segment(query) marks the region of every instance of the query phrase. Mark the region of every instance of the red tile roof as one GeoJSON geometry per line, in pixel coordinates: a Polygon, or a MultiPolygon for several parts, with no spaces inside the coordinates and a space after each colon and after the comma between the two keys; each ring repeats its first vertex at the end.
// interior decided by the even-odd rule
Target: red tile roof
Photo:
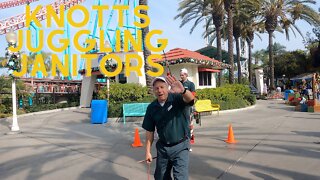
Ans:
{"type": "MultiPolygon", "coordinates": [[[[209,57],[201,54],[197,52],[192,51],[185,49],[180,48],[176,48],[171,50],[170,51],[165,53],[166,59],[170,61],[171,60],[176,60],[184,58],[188,58],[196,60],[202,60],[216,62],[220,63],[219,62],[218,60],[212,59],[209,57]]],[[[164,58],[164,55],[162,55],[163,57],[162,59],[156,59],[155,62],[161,62],[165,60],[164,58]]]]}

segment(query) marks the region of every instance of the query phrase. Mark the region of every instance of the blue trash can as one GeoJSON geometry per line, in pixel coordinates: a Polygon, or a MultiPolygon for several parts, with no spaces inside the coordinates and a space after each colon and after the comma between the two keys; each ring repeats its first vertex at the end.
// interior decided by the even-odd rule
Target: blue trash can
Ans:
{"type": "Polygon", "coordinates": [[[108,101],[106,100],[92,100],[91,105],[91,124],[102,124],[107,122],[108,110],[108,101]]]}
{"type": "Polygon", "coordinates": [[[294,93],[294,91],[292,90],[285,90],[284,93],[284,100],[288,100],[288,96],[290,93],[294,93]]]}

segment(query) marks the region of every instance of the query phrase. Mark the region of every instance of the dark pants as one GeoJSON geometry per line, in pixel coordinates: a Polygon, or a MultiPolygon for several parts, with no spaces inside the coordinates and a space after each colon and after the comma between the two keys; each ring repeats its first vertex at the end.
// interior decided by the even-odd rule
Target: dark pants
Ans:
{"type": "Polygon", "coordinates": [[[190,144],[189,139],[186,139],[186,140],[178,144],[171,147],[168,147],[163,144],[159,141],[156,144],[157,151],[157,155],[156,168],[154,176],[155,180],[171,180],[171,171],[173,168],[173,176],[175,180],[188,180],[189,162],[189,152],[190,144]]]}

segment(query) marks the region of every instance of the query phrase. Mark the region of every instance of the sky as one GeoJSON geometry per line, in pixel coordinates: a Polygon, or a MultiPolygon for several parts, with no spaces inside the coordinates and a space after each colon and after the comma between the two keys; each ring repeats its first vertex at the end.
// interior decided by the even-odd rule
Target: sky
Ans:
{"type": "MultiPolygon", "coordinates": [[[[168,38],[168,45],[165,50],[166,51],[177,47],[192,50],[197,50],[206,46],[206,41],[202,37],[203,30],[201,25],[198,26],[192,34],[189,33],[192,23],[188,24],[182,28],[179,27],[181,22],[181,19],[174,20],[174,17],[178,14],[177,9],[178,9],[179,1],[177,0],[149,0],[149,9],[148,13],[151,20],[150,26],[150,30],[154,29],[158,29],[163,31],[162,35],[158,36],[158,38],[168,38]]],[[[276,42],[286,46],[286,50],[304,49],[303,39],[298,33],[296,37],[291,33],[290,36],[290,41],[286,40],[285,35],[280,33],[275,33],[274,43],[276,42]]],[[[7,17],[15,16],[17,12],[21,13],[25,13],[25,7],[23,6],[16,7],[7,9],[0,9],[0,19],[9,18],[7,17]]],[[[253,43],[253,52],[257,50],[263,49],[267,48],[268,44],[268,34],[260,34],[262,41],[256,36],[253,43]]],[[[312,32],[312,27],[306,23],[298,21],[298,25],[304,36],[308,32],[312,32]]],[[[5,50],[7,44],[4,35],[0,35],[0,56],[4,56],[5,50]]],[[[34,8],[38,4],[45,5],[53,2],[55,0],[42,0],[31,4],[31,8],[34,8]]],[[[113,5],[113,0],[102,0],[102,3],[111,6],[113,5]]],[[[89,7],[93,4],[94,0],[88,0],[82,5],[89,7]]],[[[71,28],[71,34],[79,30],[79,28],[71,28]]],[[[319,7],[320,1],[318,0],[318,4],[312,7],[316,9],[319,7]]],[[[75,14],[76,17],[81,16],[81,14],[75,14]]],[[[7,1],[5,0],[0,0],[0,2],[7,1]]],[[[49,51],[47,48],[45,51],[49,51]]],[[[77,53],[73,50],[71,51],[77,53]]]]}

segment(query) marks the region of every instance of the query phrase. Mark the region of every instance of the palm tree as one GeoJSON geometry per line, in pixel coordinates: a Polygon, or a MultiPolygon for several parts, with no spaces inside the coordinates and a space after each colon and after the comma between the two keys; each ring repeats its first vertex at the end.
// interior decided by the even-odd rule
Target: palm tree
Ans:
{"type": "Polygon", "coordinates": [[[248,80],[249,78],[249,84],[252,84],[253,71],[252,66],[252,43],[254,39],[255,24],[252,20],[251,23],[249,22],[248,21],[244,27],[244,32],[246,35],[245,39],[247,43],[248,47],[248,69],[249,75],[248,80]]]}
{"type": "MultiPolygon", "coordinates": [[[[144,59],[144,65],[146,80],[146,84],[148,88],[148,93],[151,94],[152,94],[152,77],[147,74],[148,71],[152,69],[151,68],[149,64],[147,63],[147,59],[150,54],[151,56],[151,53],[149,49],[145,46],[145,38],[146,36],[149,32],[149,26],[142,28],[143,51],[144,59]]],[[[148,0],[139,0],[139,5],[148,5],[148,0]]],[[[140,10],[140,13],[143,14],[148,15],[148,12],[145,10],[140,10]]],[[[145,20],[141,18],[140,21],[142,23],[146,22],[145,21],[145,20]]]]}
{"type": "Polygon", "coordinates": [[[4,57],[0,57],[0,68],[2,68],[6,67],[7,61],[8,60],[4,57]]]}
{"type": "Polygon", "coordinates": [[[238,3],[235,7],[235,9],[233,21],[233,35],[235,39],[236,45],[236,52],[238,75],[238,82],[240,85],[241,81],[241,73],[240,56],[240,40],[241,32],[243,28],[243,20],[246,19],[242,16],[245,16],[245,11],[241,11],[241,5],[239,4],[238,3]]]}
{"type": "Polygon", "coordinates": [[[255,62],[255,64],[254,62],[255,66],[258,66],[259,62],[260,62],[264,63],[268,61],[268,56],[267,58],[268,54],[268,50],[267,53],[265,49],[260,49],[262,50],[258,50],[253,53],[252,54],[253,57],[255,62]]]}
{"type": "Polygon", "coordinates": [[[236,2],[236,0],[224,0],[224,6],[227,13],[227,17],[228,41],[228,53],[229,65],[231,66],[229,72],[229,83],[232,84],[234,83],[234,67],[233,50],[233,12],[236,2]]]}
{"type": "Polygon", "coordinates": [[[296,25],[295,27],[295,21],[299,19],[303,20],[307,22],[312,25],[320,24],[319,14],[315,11],[309,6],[306,4],[316,4],[316,1],[312,0],[265,0],[261,1],[263,14],[266,31],[268,32],[269,36],[269,64],[271,72],[270,77],[271,82],[270,85],[270,89],[273,90],[275,89],[274,82],[274,70],[273,47],[273,32],[277,29],[275,28],[280,28],[284,30],[286,34],[287,39],[289,39],[289,28],[293,30],[293,28],[297,30],[302,37],[302,35],[300,31],[296,25]]]}
{"type": "Polygon", "coordinates": [[[254,39],[254,37],[255,33],[261,40],[261,37],[255,32],[257,31],[261,33],[262,33],[264,28],[264,24],[259,22],[257,18],[259,14],[261,11],[261,5],[259,0],[249,0],[251,1],[246,1],[246,3],[241,3],[241,10],[245,12],[245,19],[239,20],[241,21],[243,25],[241,29],[241,37],[247,42],[248,50],[248,69],[249,75],[248,79],[250,84],[252,84],[252,76],[253,78],[252,71],[252,47],[253,47],[252,43],[254,39]]]}
{"type": "MultiPolygon", "coordinates": [[[[41,54],[44,62],[45,68],[47,72],[50,72],[51,68],[51,53],[49,52],[41,51],[41,54]]],[[[34,63],[36,55],[38,54],[36,53],[32,53],[27,57],[28,61],[27,59],[28,68],[27,69],[27,73],[30,73],[33,67],[32,67],[34,63]]]]}
{"type": "Polygon", "coordinates": [[[192,34],[195,28],[203,21],[205,21],[207,16],[208,16],[209,12],[208,0],[183,0],[179,3],[179,7],[178,10],[180,13],[173,18],[176,19],[181,18],[182,20],[180,26],[180,28],[187,24],[188,23],[194,20],[194,23],[192,27],[191,28],[189,33],[192,34]]]}
{"type": "MultiPolygon", "coordinates": [[[[224,6],[223,0],[214,0],[216,1],[208,0],[184,0],[179,3],[178,11],[180,12],[174,19],[181,18],[182,20],[180,27],[183,27],[187,23],[193,20],[195,20],[190,32],[191,33],[194,31],[195,27],[205,20],[205,26],[206,28],[204,34],[203,33],[204,38],[209,38],[209,44],[212,44],[215,39],[217,44],[217,55],[216,59],[222,62],[221,33],[223,24],[224,16],[224,10],[223,6],[224,6]],[[211,25],[214,25],[214,28],[211,28],[211,25]]],[[[222,72],[220,71],[218,79],[218,86],[222,85],[221,84],[222,72]]]]}
{"type": "MultiPolygon", "coordinates": [[[[217,58],[221,63],[222,61],[222,48],[221,39],[222,41],[221,33],[224,17],[224,7],[223,0],[217,0],[215,1],[210,1],[211,6],[211,10],[210,13],[213,23],[215,27],[216,40],[217,46],[216,44],[217,50],[217,58]]],[[[219,72],[218,82],[218,86],[221,86],[222,80],[222,71],[219,72]]],[[[210,23],[210,19],[209,17],[209,21],[210,23]]]]}

